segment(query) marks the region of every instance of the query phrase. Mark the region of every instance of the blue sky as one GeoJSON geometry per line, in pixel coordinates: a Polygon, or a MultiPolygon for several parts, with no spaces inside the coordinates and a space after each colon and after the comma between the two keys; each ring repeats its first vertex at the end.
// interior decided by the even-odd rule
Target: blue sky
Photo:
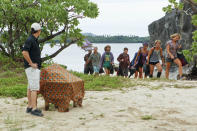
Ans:
{"type": "Polygon", "coordinates": [[[112,35],[133,35],[144,36],[148,36],[148,25],[154,21],[164,16],[166,14],[162,11],[162,7],[168,5],[168,0],[90,0],[98,4],[100,14],[99,15],[96,19],[85,19],[81,20],[79,28],[80,27],[83,31],[84,32],[90,32],[99,35],[107,34],[112,35]]]}

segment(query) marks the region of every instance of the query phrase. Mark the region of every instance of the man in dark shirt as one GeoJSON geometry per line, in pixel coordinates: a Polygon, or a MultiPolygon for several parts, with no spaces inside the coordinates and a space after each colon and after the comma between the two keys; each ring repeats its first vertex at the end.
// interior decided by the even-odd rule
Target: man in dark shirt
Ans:
{"type": "Polygon", "coordinates": [[[90,74],[88,73],[93,74],[94,73],[93,68],[92,61],[87,62],[89,61],[88,60],[92,53],[92,50],[90,50],[89,49],[88,54],[87,53],[84,57],[85,64],[84,69],[84,74],[90,74]]]}
{"type": "Polygon", "coordinates": [[[119,62],[119,75],[126,77],[128,76],[128,68],[130,64],[130,59],[128,53],[128,48],[124,48],[124,52],[120,54],[118,58],[117,59],[119,62]]]}
{"type": "Polygon", "coordinates": [[[37,91],[39,91],[40,87],[40,77],[41,59],[41,53],[39,45],[38,40],[37,40],[40,35],[41,31],[41,27],[40,24],[36,23],[33,23],[31,26],[31,34],[26,41],[24,45],[22,53],[24,57],[24,65],[26,74],[28,81],[27,98],[28,96],[28,106],[26,110],[27,113],[31,113],[33,115],[39,116],[43,116],[41,110],[37,109],[37,91]]]}

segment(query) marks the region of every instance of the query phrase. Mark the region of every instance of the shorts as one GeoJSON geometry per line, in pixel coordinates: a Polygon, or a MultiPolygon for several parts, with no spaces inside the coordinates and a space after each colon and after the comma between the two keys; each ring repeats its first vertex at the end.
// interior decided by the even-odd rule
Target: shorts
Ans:
{"type": "Polygon", "coordinates": [[[103,67],[106,69],[110,70],[111,66],[110,62],[104,62],[103,67]]]}
{"type": "Polygon", "coordinates": [[[160,62],[158,61],[156,62],[149,62],[150,65],[156,65],[160,62]]]}
{"type": "Polygon", "coordinates": [[[144,65],[143,67],[143,71],[145,74],[145,76],[149,76],[150,72],[150,66],[148,65],[144,65]]]}
{"type": "Polygon", "coordinates": [[[40,70],[39,69],[35,69],[31,67],[30,67],[26,69],[25,70],[28,81],[28,89],[30,89],[30,91],[39,91],[40,89],[40,70]]]}
{"type": "Polygon", "coordinates": [[[143,67],[143,63],[138,63],[135,67],[137,72],[138,71],[140,70],[138,69],[143,67]]]}
{"type": "Polygon", "coordinates": [[[176,57],[173,59],[167,57],[166,59],[166,63],[167,62],[173,63],[174,61],[175,60],[179,58],[176,57]]]}
{"type": "Polygon", "coordinates": [[[128,73],[129,69],[127,68],[123,68],[119,67],[119,74],[122,76],[128,76],[128,73]]]}
{"type": "Polygon", "coordinates": [[[91,66],[86,66],[84,69],[84,74],[90,74],[88,73],[93,74],[94,72],[93,67],[91,66]]]}
{"type": "Polygon", "coordinates": [[[98,66],[93,66],[93,68],[95,73],[99,73],[100,67],[98,66]]]}

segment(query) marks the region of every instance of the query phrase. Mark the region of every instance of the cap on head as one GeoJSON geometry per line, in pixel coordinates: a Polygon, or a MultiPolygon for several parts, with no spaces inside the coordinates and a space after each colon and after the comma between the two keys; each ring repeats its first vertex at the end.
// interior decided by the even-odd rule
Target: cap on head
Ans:
{"type": "Polygon", "coordinates": [[[34,31],[38,31],[41,30],[41,27],[39,23],[34,23],[31,25],[31,29],[34,29],[34,31]]]}

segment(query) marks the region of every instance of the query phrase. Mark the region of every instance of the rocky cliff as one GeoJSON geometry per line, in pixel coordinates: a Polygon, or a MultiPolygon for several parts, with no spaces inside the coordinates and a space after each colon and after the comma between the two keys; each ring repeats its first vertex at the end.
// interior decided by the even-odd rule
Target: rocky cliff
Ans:
{"type": "Polygon", "coordinates": [[[183,48],[186,49],[190,48],[190,47],[192,43],[192,33],[195,29],[191,22],[191,13],[192,11],[191,6],[189,3],[185,3],[185,5],[183,11],[180,11],[174,10],[170,13],[166,14],[165,16],[158,20],[150,24],[148,28],[150,36],[150,47],[152,47],[155,40],[161,40],[162,44],[162,47],[165,48],[165,43],[170,39],[170,35],[176,33],[180,33],[182,38],[181,38],[180,42],[183,48]]]}

